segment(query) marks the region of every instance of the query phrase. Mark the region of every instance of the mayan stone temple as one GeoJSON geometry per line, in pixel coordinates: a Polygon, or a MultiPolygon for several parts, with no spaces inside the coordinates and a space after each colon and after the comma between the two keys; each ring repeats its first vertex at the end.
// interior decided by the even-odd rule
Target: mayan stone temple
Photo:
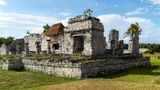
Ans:
{"type": "Polygon", "coordinates": [[[86,15],[80,15],[73,18],[70,18],[66,27],[61,23],[57,23],[53,25],[45,32],[41,34],[34,33],[27,35],[23,38],[15,40],[12,44],[8,46],[4,45],[0,48],[0,54],[9,54],[21,56],[21,58],[14,58],[14,60],[1,60],[0,67],[5,70],[28,69],[37,72],[43,72],[47,74],[54,74],[59,76],[72,77],[79,77],[77,78],[86,77],[94,77],[102,75],[109,75],[116,72],[131,68],[144,66],[143,67],[150,66],[150,62],[148,57],[143,57],[143,55],[139,54],[139,34],[135,33],[132,38],[130,38],[128,46],[128,53],[124,53],[124,44],[123,40],[119,40],[119,34],[120,32],[113,28],[109,33],[109,40],[105,40],[104,33],[104,27],[98,18],[92,16],[86,15]],[[43,56],[44,58],[40,58],[43,56]]]}

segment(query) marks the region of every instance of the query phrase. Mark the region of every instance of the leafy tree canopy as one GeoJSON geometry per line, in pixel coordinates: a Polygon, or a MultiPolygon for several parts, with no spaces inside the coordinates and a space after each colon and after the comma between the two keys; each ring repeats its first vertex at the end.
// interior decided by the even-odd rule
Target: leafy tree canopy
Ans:
{"type": "Polygon", "coordinates": [[[88,9],[84,11],[84,15],[89,15],[90,17],[93,12],[93,10],[89,9],[88,9]]]}
{"type": "Polygon", "coordinates": [[[139,23],[134,23],[136,24],[131,24],[130,26],[125,33],[125,37],[128,36],[133,37],[134,34],[138,32],[139,36],[141,34],[142,30],[139,25],[139,23]]]}
{"type": "Polygon", "coordinates": [[[5,37],[0,37],[0,46],[1,48],[2,44],[4,44],[8,46],[10,44],[14,41],[14,37],[10,37],[4,38],[5,37]]]}
{"type": "Polygon", "coordinates": [[[44,28],[43,33],[47,32],[50,27],[48,24],[44,25],[43,28],[44,28]]]}

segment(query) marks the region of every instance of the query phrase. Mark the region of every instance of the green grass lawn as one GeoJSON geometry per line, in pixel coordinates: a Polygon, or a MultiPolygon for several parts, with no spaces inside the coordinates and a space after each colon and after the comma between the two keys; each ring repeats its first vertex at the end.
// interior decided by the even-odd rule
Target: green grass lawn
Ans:
{"type": "Polygon", "coordinates": [[[34,89],[32,88],[39,90],[39,89],[44,90],[58,90],[63,90],[66,88],[70,88],[66,90],[88,90],[86,89],[95,90],[99,89],[103,90],[106,90],[107,87],[110,90],[117,90],[117,88],[119,88],[118,90],[123,90],[124,86],[127,90],[131,88],[134,90],[137,90],[133,88],[139,88],[138,90],[141,90],[143,89],[146,90],[145,88],[149,88],[147,90],[160,90],[160,88],[159,89],[155,88],[158,86],[160,87],[160,61],[157,57],[160,56],[160,54],[156,54],[152,55],[148,54],[145,54],[145,56],[151,56],[151,59],[152,67],[149,67],[145,68],[141,67],[133,69],[126,70],[119,73],[115,75],[108,76],[101,78],[93,78],[82,80],[73,79],[69,78],[65,78],[54,76],[44,75],[46,74],[40,73],[35,73],[28,71],[23,71],[19,72],[13,71],[6,71],[0,70],[0,90],[15,90],[34,89]],[[73,89],[72,87],[73,85],[73,89]]]}
{"type": "Polygon", "coordinates": [[[42,73],[36,73],[24,71],[19,72],[13,71],[6,71],[0,70],[0,90],[23,90],[29,88],[38,87],[40,86],[51,85],[63,83],[74,81],[77,79],[66,78],[63,78],[55,76],[52,76],[46,75],[42,73]]]}

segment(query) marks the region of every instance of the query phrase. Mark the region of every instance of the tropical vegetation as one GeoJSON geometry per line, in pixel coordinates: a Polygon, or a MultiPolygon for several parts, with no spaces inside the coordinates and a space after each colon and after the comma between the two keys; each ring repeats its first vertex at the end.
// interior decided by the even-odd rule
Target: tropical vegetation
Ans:
{"type": "Polygon", "coordinates": [[[128,36],[130,36],[132,39],[136,33],[139,35],[141,34],[142,30],[139,25],[139,23],[134,23],[133,25],[132,23],[125,33],[125,37],[128,36]]]}
{"type": "Polygon", "coordinates": [[[10,44],[14,41],[14,37],[10,37],[4,38],[6,37],[0,37],[0,46],[1,48],[2,44],[4,44],[8,46],[10,44]]]}
{"type": "Polygon", "coordinates": [[[93,12],[93,10],[89,9],[88,9],[84,11],[84,15],[89,15],[90,17],[93,12]]]}

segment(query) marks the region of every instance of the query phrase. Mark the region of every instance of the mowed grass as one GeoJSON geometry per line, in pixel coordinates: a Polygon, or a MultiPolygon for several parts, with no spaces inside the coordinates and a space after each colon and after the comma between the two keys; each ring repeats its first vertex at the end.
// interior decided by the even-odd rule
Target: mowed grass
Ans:
{"type": "Polygon", "coordinates": [[[77,79],[65,78],[54,76],[44,75],[46,74],[40,73],[35,73],[27,71],[15,72],[17,71],[4,71],[0,70],[0,90],[22,90],[26,89],[33,90],[160,90],[160,60],[157,58],[160,54],[151,55],[149,54],[145,54],[145,56],[149,56],[153,57],[151,59],[152,67],[141,67],[133,69],[126,70],[118,73],[118,74],[108,76],[101,78],[94,78],[78,80],[77,79]]]}
{"type": "Polygon", "coordinates": [[[54,76],[52,76],[46,75],[42,73],[35,73],[28,71],[19,71],[21,72],[13,71],[6,71],[0,70],[0,90],[22,90],[31,88],[36,87],[44,86],[47,85],[51,85],[63,83],[70,82],[75,80],[77,79],[65,78],[54,76]]]}

